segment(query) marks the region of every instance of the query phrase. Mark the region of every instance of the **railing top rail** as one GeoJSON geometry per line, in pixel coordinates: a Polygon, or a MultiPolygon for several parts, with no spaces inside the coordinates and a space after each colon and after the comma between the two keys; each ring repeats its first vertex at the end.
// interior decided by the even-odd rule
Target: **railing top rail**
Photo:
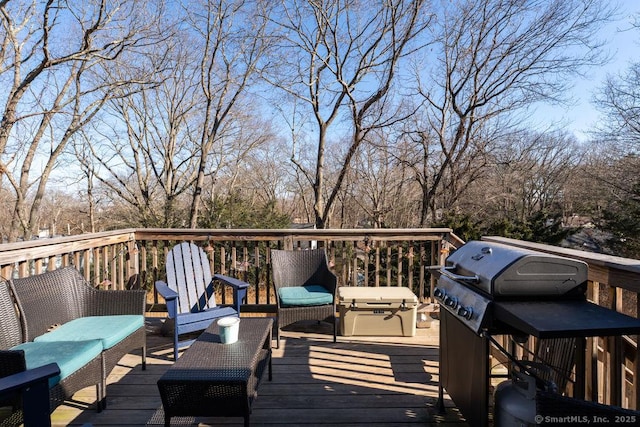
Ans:
{"type": "Polygon", "coordinates": [[[37,239],[26,241],[0,244],[0,264],[6,264],[25,261],[31,259],[57,255],[61,253],[92,249],[93,248],[135,240],[135,229],[123,229],[118,230],[61,237],[37,239]]]}
{"type": "Polygon", "coordinates": [[[126,229],[61,237],[38,239],[27,241],[0,244],[0,265],[4,265],[57,255],[91,249],[108,245],[139,240],[186,240],[205,241],[209,240],[220,241],[268,241],[289,239],[290,240],[330,240],[355,241],[367,239],[381,241],[435,241],[444,239],[453,231],[448,228],[373,229],[192,229],[133,228],[126,229]]]}
{"type": "Polygon", "coordinates": [[[275,240],[281,238],[297,238],[311,240],[362,240],[366,238],[378,240],[425,240],[430,241],[443,239],[453,231],[449,228],[418,228],[396,229],[158,229],[149,228],[136,230],[136,239],[141,240],[173,240],[177,239],[190,240],[204,240],[208,239],[217,240],[275,240]]]}
{"type": "Polygon", "coordinates": [[[93,233],[88,233],[68,236],[64,236],[48,238],[36,238],[31,240],[0,244],[0,250],[3,251],[25,249],[35,247],[52,246],[63,243],[74,242],[85,240],[90,240],[109,237],[125,235],[129,237],[133,237],[137,229],[133,228],[128,229],[123,229],[108,231],[93,233]]]}

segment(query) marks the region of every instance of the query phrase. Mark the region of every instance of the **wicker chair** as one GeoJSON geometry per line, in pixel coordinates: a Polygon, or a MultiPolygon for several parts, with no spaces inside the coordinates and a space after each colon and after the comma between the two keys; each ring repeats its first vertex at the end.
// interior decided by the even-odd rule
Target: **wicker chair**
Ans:
{"type": "Polygon", "coordinates": [[[328,267],[326,254],[324,249],[316,249],[312,250],[271,250],[271,258],[273,283],[276,291],[277,313],[276,341],[279,348],[280,329],[299,321],[306,320],[314,320],[330,322],[333,326],[333,341],[336,342],[336,305],[335,301],[337,286],[337,279],[334,273],[328,267]],[[282,299],[283,288],[301,287],[310,285],[320,285],[331,295],[330,302],[316,305],[298,305],[286,304],[282,299]]]}
{"type": "MultiPolygon", "coordinates": [[[[73,320],[93,316],[144,315],[146,308],[146,290],[97,290],[90,286],[78,270],[72,267],[65,267],[60,269],[10,281],[10,285],[20,312],[23,317],[24,337],[26,341],[31,341],[46,334],[55,325],[62,325],[73,320]]],[[[120,341],[102,351],[102,366],[103,384],[106,384],[106,378],[122,357],[130,351],[137,349],[141,349],[142,369],[146,369],[146,333],[143,316],[142,325],[120,341]]],[[[106,385],[102,390],[102,407],[106,407],[106,385]]]]}
{"type": "MultiPolygon", "coordinates": [[[[6,282],[0,282],[0,377],[4,378],[25,371],[31,362],[24,355],[29,346],[50,346],[53,352],[61,343],[45,343],[41,345],[30,342],[24,342],[23,328],[13,299],[6,282]]],[[[49,390],[50,411],[52,411],[77,391],[89,386],[96,386],[96,407],[99,412],[101,408],[100,401],[103,385],[103,373],[100,346],[90,361],[69,375],[52,385],[49,390]]],[[[0,407],[9,404],[15,408],[14,414],[7,420],[3,420],[3,425],[12,425],[12,420],[20,422],[22,418],[21,409],[21,399],[17,396],[5,395],[0,403],[0,407]]],[[[76,346],[79,350],[87,349],[84,342],[64,344],[69,348],[76,346]]],[[[35,368],[39,366],[31,366],[35,368]]]]}
{"type": "Polygon", "coordinates": [[[212,276],[210,264],[206,254],[203,249],[190,242],[184,242],[175,246],[167,253],[166,262],[167,282],[157,281],[155,287],[159,294],[165,299],[167,306],[168,318],[163,325],[163,333],[168,334],[169,328],[173,330],[174,346],[174,360],[178,360],[179,348],[190,345],[194,340],[179,340],[180,335],[203,330],[207,328],[215,319],[228,316],[239,316],[241,303],[246,296],[248,284],[234,278],[218,274],[212,276]],[[214,280],[217,280],[233,288],[233,306],[217,305],[215,301],[214,280]],[[166,326],[171,325],[172,329],[166,326]]]}

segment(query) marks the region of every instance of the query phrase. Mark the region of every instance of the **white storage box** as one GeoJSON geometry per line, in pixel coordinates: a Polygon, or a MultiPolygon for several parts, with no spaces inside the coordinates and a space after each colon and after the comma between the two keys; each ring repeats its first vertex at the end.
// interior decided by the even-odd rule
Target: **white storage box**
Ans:
{"type": "Polygon", "coordinates": [[[414,336],[416,332],[416,319],[417,297],[409,288],[403,287],[338,287],[338,295],[340,322],[340,334],[344,336],[362,335],[371,336],[414,336]]]}

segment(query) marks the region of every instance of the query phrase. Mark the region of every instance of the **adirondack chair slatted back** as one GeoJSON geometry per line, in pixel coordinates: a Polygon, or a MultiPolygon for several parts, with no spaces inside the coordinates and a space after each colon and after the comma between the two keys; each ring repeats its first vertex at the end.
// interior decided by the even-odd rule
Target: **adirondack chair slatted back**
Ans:
{"type": "Polygon", "coordinates": [[[181,296],[178,301],[178,313],[196,313],[216,306],[210,264],[207,256],[203,249],[192,243],[184,242],[170,249],[167,255],[166,262],[167,285],[181,296]]]}
{"type": "Polygon", "coordinates": [[[240,306],[246,297],[248,284],[232,277],[220,274],[212,275],[211,266],[204,250],[193,243],[184,242],[175,246],[167,253],[166,262],[166,270],[167,282],[159,280],[155,282],[155,288],[159,295],[165,299],[168,319],[173,319],[163,323],[163,334],[168,334],[170,330],[174,337],[174,359],[178,359],[178,349],[190,344],[192,340],[179,341],[179,335],[204,330],[216,319],[229,316],[239,316],[240,306]],[[212,279],[226,288],[231,287],[233,291],[233,305],[216,305],[215,300],[214,284],[212,279]]]}
{"type": "Polygon", "coordinates": [[[562,393],[566,392],[566,387],[571,380],[573,367],[575,363],[576,345],[576,338],[542,339],[538,340],[536,347],[536,359],[542,362],[551,369],[546,372],[543,371],[539,373],[541,378],[547,381],[553,381],[557,386],[559,391],[562,393]]]}

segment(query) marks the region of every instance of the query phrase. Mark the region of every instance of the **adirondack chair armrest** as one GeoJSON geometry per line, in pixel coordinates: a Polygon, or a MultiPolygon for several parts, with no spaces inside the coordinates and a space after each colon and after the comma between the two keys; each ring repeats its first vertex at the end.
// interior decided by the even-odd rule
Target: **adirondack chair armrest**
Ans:
{"type": "Polygon", "coordinates": [[[156,281],[155,283],[155,287],[159,294],[166,300],[170,300],[177,299],[178,297],[178,293],[171,289],[165,282],[161,281],[156,281]]]}
{"type": "Polygon", "coordinates": [[[234,307],[238,314],[240,313],[240,306],[242,302],[246,297],[247,293],[247,289],[250,285],[248,283],[232,277],[220,274],[216,274],[213,276],[213,280],[217,280],[222,282],[223,284],[231,286],[233,289],[233,303],[234,307]]]}
{"type": "Polygon", "coordinates": [[[30,408],[23,413],[23,421],[25,427],[41,426],[50,426],[51,423],[49,415],[50,411],[49,378],[53,377],[60,374],[59,366],[55,363],[51,363],[43,366],[16,373],[0,378],[0,399],[18,394],[22,395],[22,404],[24,408],[30,408]]]}
{"type": "MultiPolygon", "coordinates": [[[[24,390],[29,388],[36,384],[42,382],[47,385],[47,391],[48,389],[48,379],[60,374],[60,370],[57,363],[51,363],[49,364],[16,373],[0,378],[0,396],[24,390]]],[[[47,398],[47,409],[48,407],[48,396],[47,398]]]]}
{"type": "Polygon", "coordinates": [[[178,293],[171,289],[165,282],[161,281],[155,281],[155,287],[156,291],[165,299],[168,314],[169,318],[176,318],[177,314],[178,293]]]}

